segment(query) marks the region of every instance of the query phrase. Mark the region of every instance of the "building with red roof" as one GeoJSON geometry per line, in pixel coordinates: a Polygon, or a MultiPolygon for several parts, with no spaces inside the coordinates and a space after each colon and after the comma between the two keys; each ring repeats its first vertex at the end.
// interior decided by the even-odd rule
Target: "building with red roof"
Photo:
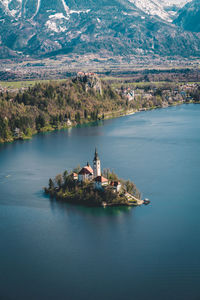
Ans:
{"type": "Polygon", "coordinates": [[[120,192],[120,191],[122,187],[121,183],[118,181],[111,181],[110,184],[111,188],[112,187],[114,191],[119,192],[120,192]]]}
{"type": "Polygon", "coordinates": [[[108,179],[102,176],[97,176],[94,180],[95,184],[94,184],[96,189],[101,189],[109,184],[108,179]]]}
{"type": "Polygon", "coordinates": [[[122,187],[120,181],[110,181],[106,178],[102,176],[101,171],[101,163],[98,154],[97,149],[95,149],[95,153],[93,161],[93,168],[91,167],[89,163],[87,163],[87,165],[82,168],[78,174],[74,173],[72,173],[73,178],[74,180],[78,180],[80,182],[94,182],[94,188],[97,189],[105,189],[103,188],[108,187],[111,189],[115,192],[120,192],[122,187]]]}
{"type": "Polygon", "coordinates": [[[78,174],[74,172],[71,174],[71,175],[73,179],[74,180],[78,180],[78,174]]]}
{"type": "Polygon", "coordinates": [[[81,182],[89,181],[93,180],[93,174],[94,174],[93,170],[89,164],[88,162],[87,165],[81,169],[78,175],[78,180],[81,182]]]}

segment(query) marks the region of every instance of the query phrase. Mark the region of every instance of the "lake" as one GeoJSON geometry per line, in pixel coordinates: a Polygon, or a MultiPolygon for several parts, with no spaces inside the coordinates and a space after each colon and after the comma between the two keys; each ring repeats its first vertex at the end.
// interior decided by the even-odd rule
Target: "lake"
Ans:
{"type": "Polygon", "coordinates": [[[151,299],[155,300],[159,299],[200,299],[200,261],[199,257],[200,247],[200,105],[191,104],[145,112],[100,123],[96,126],[77,128],[38,135],[29,141],[21,141],[0,146],[0,300],[30,299],[38,300],[65,299],[86,300],[119,299],[151,299]],[[151,205],[134,208],[125,207],[117,208],[89,208],[58,203],[44,196],[42,189],[48,183],[48,179],[79,164],[86,164],[88,160],[92,163],[95,148],[97,146],[102,166],[111,168],[123,178],[133,180],[144,196],[151,200],[151,205]]]}

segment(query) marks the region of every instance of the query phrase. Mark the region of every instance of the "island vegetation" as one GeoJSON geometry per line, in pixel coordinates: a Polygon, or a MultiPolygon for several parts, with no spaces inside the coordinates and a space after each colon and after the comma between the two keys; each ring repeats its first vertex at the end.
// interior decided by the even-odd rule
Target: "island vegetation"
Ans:
{"type": "Polygon", "coordinates": [[[134,183],[128,180],[126,181],[118,178],[118,177],[112,170],[112,173],[109,169],[105,169],[101,173],[101,163],[96,148],[93,161],[93,169],[87,162],[87,165],[81,168],[79,166],[70,172],[66,171],[62,174],[58,174],[53,180],[50,177],[48,186],[44,189],[46,194],[50,195],[50,197],[54,198],[68,202],[79,204],[97,206],[130,205],[140,205],[144,202],[140,199],[141,195],[139,191],[134,183]]]}
{"type": "Polygon", "coordinates": [[[126,181],[118,178],[118,177],[114,172],[107,169],[103,171],[103,175],[107,176],[109,184],[104,187],[105,188],[99,189],[95,189],[95,180],[89,181],[79,181],[78,178],[74,178],[74,173],[78,171],[79,167],[70,172],[66,171],[62,174],[58,174],[53,180],[50,177],[48,187],[44,188],[46,194],[47,194],[52,198],[54,198],[59,201],[63,201],[71,203],[76,204],[91,206],[121,206],[134,205],[136,206],[143,203],[141,199],[141,195],[135,184],[129,180],[126,181]],[[112,183],[115,182],[121,182],[121,187],[119,193],[114,189],[112,183]]]}

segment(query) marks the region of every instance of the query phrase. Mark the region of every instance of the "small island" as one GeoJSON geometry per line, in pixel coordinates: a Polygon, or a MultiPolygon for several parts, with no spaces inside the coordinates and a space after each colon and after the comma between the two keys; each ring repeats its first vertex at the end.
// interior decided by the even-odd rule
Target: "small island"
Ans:
{"type": "Polygon", "coordinates": [[[44,188],[46,195],[47,193],[50,197],[61,201],[90,206],[138,206],[144,204],[148,204],[149,200],[141,200],[141,195],[135,184],[128,180],[126,181],[118,178],[116,174],[108,169],[104,169],[101,173],[101,162],[96,148],[93,161],[93,169],[88,162],[87,165],[81,168],[79,166],[71,172],[66,171],[62,174],[57,175],[54,180],[49,179],[49,186],[44,188]]]}

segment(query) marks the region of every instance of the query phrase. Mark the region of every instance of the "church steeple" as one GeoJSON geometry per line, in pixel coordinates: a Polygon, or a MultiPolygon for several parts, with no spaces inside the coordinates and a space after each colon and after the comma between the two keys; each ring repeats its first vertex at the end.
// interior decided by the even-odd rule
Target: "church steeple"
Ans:
{"type": "Polygon", "coordinates": [[[94,177],[96,178],[97,176],[101,176],[101,165],[97,150],[97,148],[95,148],[95,152],[94,156],[93,165],[94,177]]]}
{"type": "Polygon", "coordinates": [[[96,147],[95,150],[94,160],[99,160],[97,149],[96,147]]]}

